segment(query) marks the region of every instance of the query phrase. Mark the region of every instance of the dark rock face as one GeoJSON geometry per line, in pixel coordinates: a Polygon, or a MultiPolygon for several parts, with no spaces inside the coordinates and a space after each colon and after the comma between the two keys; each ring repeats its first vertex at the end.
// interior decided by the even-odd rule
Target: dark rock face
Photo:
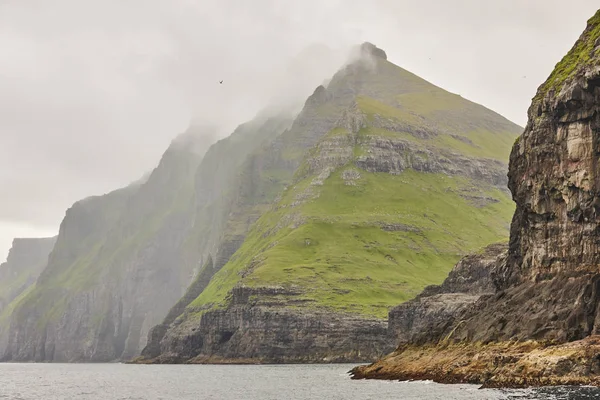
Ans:
{"type": "Polygon", "coordinates": [[[234,290],[232,305],[225,310],[210,311],[200,316],[179,321],[189,325],[189,329],[172,329],[164,333],[164,325],[160,326],[155,338],[150,338],[149,345],[143,352],[144,361],[158,363],[194,363],[249,362],[253,363],[344,362],[359,362],[376,359],[392,350],[394,342],[387,337],[385,321],[335,313],[289,309],[289,303],[256,305],[254,299],[263,296],[284,296],[292,294],[286,288],[264,288],[255,289],[240,287],[234,290]],[[156,340],[162,334],[160,343],[156,340]]]}
{"type": "Polygon", "coordinates": [[[366,138],[364,145],[370,148],[370,154],[363,156],[356,161],[357,166],[369,172],[382,172],[394,174],[399,174],[406,169],[410,169],[421,172],[434,173],[441,173],[466,176],[472,179],[488,182],[505,190],[507,182],[505,164],[499,161],[488,159],[477,159],[466,157],[455,152],[435,150],[403,140],[372,136],[366,138]]]}
{"type": "Polygon", "coordinates": [[[389,314],[389,333],[399,344],[408,343],[421,344],[442,339],[443,335],[450,330],[458,319],[483,296],[492,294],[495,290],[493,279],[496,270],[506,263],[508,248],[504,243],[488,246],[481,254],[472,255],[465,257],[456,265],[442,285],[428,287],[414,299],[392,309],[389,314]]]}

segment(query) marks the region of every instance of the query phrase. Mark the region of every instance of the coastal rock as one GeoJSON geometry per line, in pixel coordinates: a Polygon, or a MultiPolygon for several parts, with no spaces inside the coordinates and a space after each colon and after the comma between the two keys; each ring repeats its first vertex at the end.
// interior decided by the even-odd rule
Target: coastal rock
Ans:
{"type": "Polygon", "coordinates": [[[283,299],[288,295],[298,294],[283,288],[265,288],[255,289],[240,287],[233,291],[232,305],[225,310],[208,311],[200,316],[186,315],[187,318],[174,322],[183,324],[175,329],[171,329],[161,338],[160,345],[155,348],[156,339],[148,341],[153,344],[144,349],[142,362],[163,363],[262,363],[357,362],[376,359],[392,350],[392,341],[387,338],[385,321],[343,314],[290,309],[290,301],[264,303],[257,299],[272,296],[278,296],[283,299]]]}
{"type": "Polygon", "coordinates": [[[437,345],[402,345],[393,353],[382,360],[367,366],[352,369],[353,379],[414,380],[432,380],[439,383],[460,383],[479,384],[483,388],[524,388],[534,386],[600,385],[600,336],[590,336],[582,340],[560,344],[532,341],[516,342],[498,342],[485,345],[478,343],[467,344],[461,343],[437,345]]]}

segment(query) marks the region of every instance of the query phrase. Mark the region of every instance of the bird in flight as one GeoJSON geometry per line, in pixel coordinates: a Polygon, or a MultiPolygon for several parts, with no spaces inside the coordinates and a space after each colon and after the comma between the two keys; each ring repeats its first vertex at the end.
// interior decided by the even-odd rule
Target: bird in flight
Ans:
{"type": "Polygon", "coordinates": [[[223,82],[223,80],[220,80],[219,83],[222,84],[223,82]]]}

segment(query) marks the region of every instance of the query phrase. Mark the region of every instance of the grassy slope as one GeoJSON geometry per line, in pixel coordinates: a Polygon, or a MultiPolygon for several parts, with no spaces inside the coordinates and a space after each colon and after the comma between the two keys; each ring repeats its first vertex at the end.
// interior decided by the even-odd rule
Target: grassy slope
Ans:
{"type": "MultiPolygon", "coordinates": [[[[28,266],[31,268],[23,268],[18,271],[16,275],[9,280],[4,280],[0,281],[0,299],[6,294],[11,294],[16,293],[17,298],[18,296],[19,292],[27,289],[27,282],[36,276],[36,271],[39,271],[43,266],[32,266],[28,266]]],[[[44,266],[45,264],[48,262],[44,262],[44,266]]]]}
{"type": "Polygon", "coordinates": [[[315,305],[330,307],[346,311],[385,316],[389,307],[411,298],[429,284],[441,281],[461,255],[492,242],[507,238],[508,223],[514,209],[507,195],[494,188],[485,188],[483,192],[501,201],[481,208],[474,207],[458,194],[461,189],[475,189],[466,179],[408,171],[398,176],[361,172],[362,177],[356,186],[345,185],[338,170],[324,184],[319,198],[290,211],[290,206],[298,192],[308,185],[311,178],[300,182],[283,197],[276,210],[266,213],[258,222],[241,249],[191,306],[199,306],[212,303],[224,303],[228,291],[236,284],[242,283],[252,286],[273,285],[296,286],[306,291],[301,298],[313,300],[315,305]],[[291,214],[299,214],[298,218],[307,222],[295,229],[284,223],[276,233],[268,234],[291,214]],[[247,268],[258,253],[259,264],[247,278],[240,280],[239,272],[247,268]],[[405,224],[410,227],[407,231],[383,231],[381,224],[405,224]]]}

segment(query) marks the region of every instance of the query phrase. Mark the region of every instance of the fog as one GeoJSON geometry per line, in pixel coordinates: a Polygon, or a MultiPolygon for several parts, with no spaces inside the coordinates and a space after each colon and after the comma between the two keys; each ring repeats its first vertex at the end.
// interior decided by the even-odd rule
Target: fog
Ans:
{"type": "Polygon", "coordinates": [[[296,106],[342,64],[352,46],[368,40],[386,51],[389,60],[446,89],[485,105],[524,126],[527,108],[537,88],[572,45],[598,6],[596,0],[573,0],[566,11],[564,2],[555,0],[469,0],[441,1],[375,0],[367,2],[344,0],[220,0],[17,0],[0,2],[0,187],[0,260],[4,259],[13,236],[42,236],[55,234],[66,209],[75,201],[128,184],[153,168],[172,139],[192,122],[215,126],[219,136],[225,136],[240,123],[251,118],[266,105],[296,106]]]}

